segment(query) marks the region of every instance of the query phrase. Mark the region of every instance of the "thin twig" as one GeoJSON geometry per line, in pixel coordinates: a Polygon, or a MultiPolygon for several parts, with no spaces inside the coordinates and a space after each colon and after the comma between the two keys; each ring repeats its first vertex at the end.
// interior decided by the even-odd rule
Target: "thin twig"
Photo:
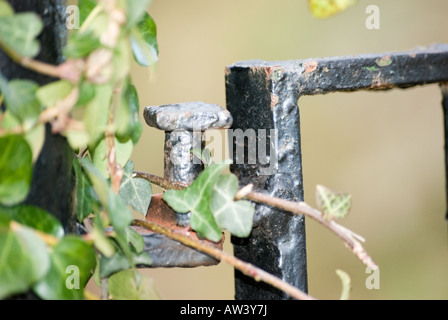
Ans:
{"type": "Polygon", "coordinates": [[[187,188],[188,186],[189,185],[177,182],[173,182],[167,179],[151,174],[144,172],[138,171],[134,171],[134,177],[139,177],[144,179],[160,187],[165,190],[181,190],[187,188]]]}
{"type": "Polygon", "coordinates": [[[327,221],[319,210],[313,208],[304,202],[296,202],[278,198],[255,192],[248,193],[245,198],[257,202],[266,204],[298,215],[304,214],[314,219],[326,227],[342,239],[347,247],[366,265],[373,270],[378,268],[377,266],[362,246],[360,242],[354,238],[356,234],[338,224],[334,220],[327,221]]]}
{"type": "Polygon", "coordinates": [[[114,125],[114,115],[116,107],[119,102],[118,101],[121,97],[120,91],[121,85],[121,80],[116,86],[116,90],[114,90],[114,94],[111,105],[109,111],[109,125],[106,131],[105,136],[106,147],[107,165],[111,180],[111,186],[113,191],[118,195],[124,172],[122,167],[117,163],[117,159],[115,143],[115,133],[112,129],[114,125]]]}
{"type": "MultiPolygon", "coordinates": [[[[242,192],[245,199],[265,204],[296,214],[300,215],[304,214],[317,221],[326,227],[343,240],[344,244],[365,264],[372,270],[376,270],[378,267],[368,254],[359,241],[365,241],[362,237],[332,220],[331,221],[327,221],[319,210],[313,208],[304,202],[296,202],[274,197],[264,194],[256,192],[242,192]]],[[[188,185],[172,182],[166,179],[142,172],[136,171],[134,174],[151,182],[165,189],[170,189],[181,190],[189,186],[188,185]]]]}
{"type": "Polygon", "coordinates": [[[293,297],[300,300],[314,300],[314,298],[295,287],[273,275],[249,263],[243,261],[223,251],[180,234],[176,234],[170,229],[156,224],[147,220],[134,220],[132,224],[166,236],[187,246],[207,254],[216,259],[228,263],[245,274],[253,278],[257,281],[262,281],[275,287],[283,291],[293,297]]]}

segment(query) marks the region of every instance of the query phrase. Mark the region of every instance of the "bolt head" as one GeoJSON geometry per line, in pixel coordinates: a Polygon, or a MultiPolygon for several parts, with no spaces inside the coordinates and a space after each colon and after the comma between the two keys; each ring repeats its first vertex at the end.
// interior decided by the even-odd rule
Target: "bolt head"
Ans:
{"type": "Polygon", "coordinates": [[[166,131],[182,130],[193,131],[204,131],[210,129],[225,129],[231,127],[233,119],[229,111],[215,104],[209,104],[202,102],[189,102],[185,103],[171,104],[159,106],[149,106],[144,109],[144,116],[146,123],[150,126],[166,131]]]}

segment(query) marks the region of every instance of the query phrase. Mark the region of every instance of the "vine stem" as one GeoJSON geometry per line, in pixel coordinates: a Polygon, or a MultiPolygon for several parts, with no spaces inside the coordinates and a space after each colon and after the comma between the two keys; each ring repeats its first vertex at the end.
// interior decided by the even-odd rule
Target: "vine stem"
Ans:
{"type": "MultiPolygon", "coordinates": [[[[372,270],[376,270],[378,267],[365,250],[360,242],[366,241],[362,237],[332,220],[326,220],[321,212],[304,202],[297,202],[274,197],[257,192],[246,192],[247,188],[245,187],[236,193],[242,198],[274,207],[299,215],[306,215],[320,223],[331,231],[340,238],[349,249],[366,265],[372,270]]],[[[136,171],[134,175],[142,178],[165,189],[170,189],[181,190],[189,186],[187,185],[176,182],[172,182],[164,178],[147,173],[136,171]]]]}
{"type": "Polygon", "coordinates": [[[184,189],[189,186],[186,184],[181,183],[177,182],[173,182],[169,180],[149,173],[138,171],[134,171],[134,177],[139,177],[144,179],[164,189],[165,190],[180,190],[184,189]]]}
{"type": "Polygon", "coordinates": [[[265,204],[299,215],[304,214],[314,219],[326,227],[343,240],[344,244],[365,264],[372,270],[377,270],[377,266],[359,242],[365,240],[363,238],[350,230],[338,224],[333,220],[326,220],[321,212],[304,202],[297,202],[274,197],[265,194],[254,192],[250,192],[245,197],[245,199],[265,204]]]}
{"type": "Polygon", "coordinates": [[[295,287],[273,275],[249,263],[243,261],[221,250],[195,240],[183,235],[174,233],[171,229],[161,226],[147,220],[134,220],[132,225],[141,227],[166,236],[187,246],[207,254],[218,260],[228,263],[245,274],[253,278],[257,281],[262,281],[275,287],[289,294],[290,296],[300,300],[313,300],[316,299],[295,287]]]}

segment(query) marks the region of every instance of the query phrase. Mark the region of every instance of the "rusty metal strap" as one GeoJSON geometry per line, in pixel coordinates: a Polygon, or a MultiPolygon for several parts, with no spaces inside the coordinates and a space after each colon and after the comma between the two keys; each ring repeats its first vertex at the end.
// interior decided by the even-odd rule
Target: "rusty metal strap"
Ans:
{"type": "Polygon", "coordinates": [[[288,82],[290,90],[296,90],[299,95],[310,95],[341,91],[351,91],[364,89],[373,90],[378,90],[396,88],[406,88],[418,85],[448,81],[448,44],[435,44],[431,46],[418,47],[410,51],[375,54],[369,54],[343,57],[282,61],[244,61],[236,63],[228,68],[228,70],[255,68],[265,69],[275,83],[281,80],[288,82]]]}

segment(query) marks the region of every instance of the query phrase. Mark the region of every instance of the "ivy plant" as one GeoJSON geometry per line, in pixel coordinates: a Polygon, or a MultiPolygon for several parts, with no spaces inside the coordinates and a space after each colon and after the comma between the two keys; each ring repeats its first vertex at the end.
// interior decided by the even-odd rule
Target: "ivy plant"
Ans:
{"type": "MultiPolygon", "coordinates": [[[[0,7],[4,9],[0,18],[0,45],[18,64],[26,58],[32,67],[45,74],[57,75],[57,80],[42,87],[30,80],[7,79],[0,73],[0,85],[1,99],[4,103],[0,125],[0,247],[5,259],[0,266],[0,299],[32,289],[41,299],[79,299],[85,297],[82,289],[93,272],[98,284],[104,285],[104,279],[110,279],[110,298],[126,298],[127,291],[130,298],[158,297],[153,289],[139,289],[137,283],[152,283],[138,274],[136,266],[148,266],[152,262],[144,249],[143,238],[131,227],[134,212],[144,217],[149,207],[152,194],[151,183],[134,175],[134,165],[130,159],[134,147],[140,139],[142,128],[139,118],[139,98],[130,73],[130,58],[146,68],[158,62],[157,24],[145,10],[151,1],[145,0],[119,0],[113,1],[79,0],[81,27],[70,34],[64,50],[66,61],[60,66],[38,64],[32,59],[39,53],[40,44],[37,38],[43,27],[40,17],[32,13],[15,13],[5,0],[0,0],[0,7]],[[47,123],[51,124],[52,132],[66,137],[76,156],[73,163],[76,180],[76,215],[80,225],[87,221],[87,234],[83,236],[65,235],[60,223],[43,209],[21,205],[30,189],[33,166],[42,145],[44,131],[43,126],[47,123]],[[79,289],[67,288],[66,282],[68,266],[77,266],[82,284],[79,289]]],[[[180,213],[191,212],[191,227],[199,237],[217,242],[221,240],[224,229],[240,237],[249,236],[255,206],[248,201],[234,199],[238,186],[237,176],[221,174],[228,164],[212,164],[209,155],[205,151],[206,169],[189,188],[178,191],[166,191],[164,198],[170,206],[180,213]]]]}
{"type": "MultiPolygon", "coordinates": [[[[44,26],[40,17],[33,13],[16,13],[6,0],[0,0],[0,47],[15,63],[57,79],[43,87],[30,80],[18,79],[9,80],[0,72],[0,299],[31,291],[42,299],[81,299],[92,296],[85,291],[85,286],[91,277],[109,293],[102,298],[121,299],[160,299],[151,279],[139,273],[137,266],[151,266],[151,259],[146,252],[143,238],[132,226],[136,215],[144,219],[152,197],[151,183],[137,175],[130,156],[142,133],[139,112],[139,98],[131,76],[131,59],[147,68],[157,63],[159,54],[156,23],[146,11],[151,0],[78,0],[80,28],[70,33],[63,51],[66,61],[56,66],[34,60],[42,48],[37,38],[44,26]],[[81,235],[66,234],[60,222],[44,209],[22,204],[30,191],[34,164],[41,151],[45,135],[44,125],[50,125],[53,134],[65,136],[75,156],[72,164],[76,179],[75,201],[76,219],[87,230],[81,235]]],[[[212,163],[209,151],[192,150],[193,154],[204,161],[205,169],[191,185],[166,191],[162,198],[178,213],[191,213],[191,228],[201,238],[216,242],[221,241],[224,229],[237,237],[248,237],[251,231],[254,212],[254,203],[241,199],[250,194],[238,192],[238,181],[236,175],[223,173],[228,167],[228,163],[212,163]]],[[[254,194],[246,199],[258,201],[301,214],[307,214],[333,230],[359,255],[365,257],[363,249],[346,229],[341,229],[332,219],[344,217],[350,208],[350,196],[331,192],[319,186],[318,199],[324,214],[312,210],[303,204],[284,202],[254,194]]],[[[280,282],[265,273],[211,248],[171,233],[172,238],[226,260],[250,274],[271,284],[280,282]]],[[[326,10],[331,1],[309,1],[313,11],[326,10]]],[[[152,230],[167,235],[170,231],[150,223],[152,230]]],[[[339,11],[356,1],[341,1],[337,3],[339,11]]]]}

